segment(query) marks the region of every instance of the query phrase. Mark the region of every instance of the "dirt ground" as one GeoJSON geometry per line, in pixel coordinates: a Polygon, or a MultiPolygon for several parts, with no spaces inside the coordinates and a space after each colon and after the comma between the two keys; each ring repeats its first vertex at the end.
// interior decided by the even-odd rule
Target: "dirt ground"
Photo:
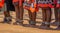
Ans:
{"type": "MultiPolygon", "coordinates": [[[[12,24],[6,24],[0,23],[0,33],[60,33],[60,31],[58,30],[47,30],[36,28],[30,27],[26,27],[18,25],[13,25],[13,22],[15,22],[15,12],[11,12],[12,17],[13,15],[12,19],[12,21],[13,19],[12,24]]],[[[24,17],[24,24],[28,24],[29,16],[28,18],[28,14],[25,10],[24,17]]],[[[37,21],[42,22],[42,16],[41,9],[39,13],[38,11],[37,17],[37,21]],[[38,17],[39,17],[39,18],[38,19],[38,17]]],[[[3,17],[3,13],[0,13],[0,21],[3,21],[4,15],[3,17]]],[[[53,16],[52,19],[54,19],[54,16],[52,15],[53,16]]],[[[39,25],[38,22],[37,25],[39,25]]],[[[55,28],[57,27],[52,27],[55,28]]]]}

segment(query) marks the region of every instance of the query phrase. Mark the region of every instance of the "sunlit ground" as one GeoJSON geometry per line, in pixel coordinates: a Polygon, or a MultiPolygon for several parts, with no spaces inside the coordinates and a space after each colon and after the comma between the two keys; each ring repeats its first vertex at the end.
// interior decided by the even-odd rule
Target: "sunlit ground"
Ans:
{"type": "MultiPolygon", "coordinates": [[[[15,12],[11,12],[12,17],[12,21],[13,20],[11,24],[6,24],[0,23],[0,33],[60,33],[60,31],[58,30],[48,30],[36,28],[30,27],[26,27],[18,25],[13,25],[13,22],[15,22],[15,12]]],[[[24,24],[28,24],[29,16],[28,18],[28,13],[25,9],[24,18],[24,24]]],[[[37,14],[37,20],[38,22],[42,22],[42,16],[41,9],[37,14]]],[[[4,15],[3,17],[3,13],[0,13],[0,21],[3,21],[4,15]]],[[[52,26],[52,28],[56,28],[56,26],[52,26]]],[[[53,19],[54,19],[54,15],[53,14],[52,19],[53,19]]],[[[37,23],[37,25],[40,25],[40,23],[37,23]]],[[[52,20],[52,21],[53,21],[53,20],[52,20]]]]}

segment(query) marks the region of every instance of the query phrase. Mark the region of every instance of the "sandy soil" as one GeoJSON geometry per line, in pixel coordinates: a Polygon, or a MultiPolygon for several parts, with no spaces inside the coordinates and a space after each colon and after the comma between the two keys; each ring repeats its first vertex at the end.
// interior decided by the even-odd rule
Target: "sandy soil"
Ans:
{"type": "MultiPolygon", "coordinates": [[[[26,27],[18,25],[13,25],[13,22],[15,22],[15,12],[11,12],[11,14],[13,17],[12,21],[13,19],[12,24],[4,24],[0,23],[0,33],[60,33],[60,31],[58,30],[47,30],[36,28],[30,27],[26,27]]],[[[28,19],[28,14],[25,10],[24,17],[24,24],[28,24],[28,23],[29,17],[28,19]]],[[[41,16],[42,13],[40,12],[42,11],[38,12],[37,19],[37,21],[42,22],[42,14],[41,16]],[[39,18],[38,19],[38,17],[39,17],[39,18]]],[[[0,16],[0,21],[2,21],[4,17],[2,12],[0,16]]],[[[52,18],[54,19],[54,16],[52,14],[53,17],[52,18]]],[[[39,25],[38,22],[37,24],[39,25]]],[[[54,26],[53,28],[55,28],[54,26]]]]}

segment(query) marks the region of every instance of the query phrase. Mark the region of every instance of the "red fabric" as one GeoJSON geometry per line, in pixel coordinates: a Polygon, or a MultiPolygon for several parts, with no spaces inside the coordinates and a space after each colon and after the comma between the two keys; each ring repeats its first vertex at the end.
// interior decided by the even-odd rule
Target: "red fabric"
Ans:
{"type": "Polygon", "coordinates": [[[51,8],[53,8],[55,7],[51,4],[49,4],[50,9],[51,8]]]}
{"type": "Polygon", "coordinates": [[[23,8],[27,10],[29,10],[29,7],[25,6],[23,8]]]}
{"type": "Polygon", "coordinates": [[[60,4],[58,4],[58,0],[56,2],[56,8],[60,8],[60,4]]]}
{"type": "Polygon", "coordinates": [[[38,4],[36,4],[35,11],[38,12],[39,8],[38,9],[38,4]]]}
{"type": "Polygon", "coordinates": [[[34,8],[30,7],[30,11],[33,12],[37,12],[38,10],[38,5],[35,3],[33,2],[36,0],[31,0],[32,3],[34,3],[34,8]]]}
{"type": "Polygon", "coordinates": [[[56,3],[57,5],[57,0],[53,0],[55,5],[56,3]]]}
{"type": "Polygon", "coordinates": [[[34,0],[30,0],[33,2],[34,2],[34,0]]]}
{"type": "Polygon", "coordinates": [[[53,8],[55,7],[51,4],[38,4],[39,7],[44,8],[48,7],[53,8]]]}
{"type": "Polygon", "coordinates": [[[19,2],[19,5],[22,6],[24,0],[13,0],[13,4],[15,2],[19,2]]]}
{"type": "Polygon", "coordinates": [[[34,3],[34,5],[33,4],[34,8],[30,7],[32,6],[27,7],[26,5],[26,7],[24,6],[25,9],[30,10],[33,14],[33,12],[37,12],[38,10],[38,5],[33,2],[35,1],[34,0],[30,0],[31,3],[28,4],[34,3]]]}
{"type": "Polygon", "coordinates": [[[48,4],[38,4],[38,6],[42,8],[43,7],[49,7],[48,4]]]}
{"type": "Polygon", "coordinates": [[[56,7],[59,8],[60,8],[60,4],[57,4],[56,7]]]}
{"type": "Polygon", "coordinates": [[[13,3],[16,2],[20,1],[18,0],[13,0],[13,3]]]}
{"type": "Polygon", "coordinates": [[[24,1],[25,0],[19,0],[19,5],[22,6],[22,5],[24,1]]]}
{"type": "Polygon", "coordinates": [[[0,1],[0,7],[3,7],[4,3],[4,0],[0,1]]]}
{"type": "MultiPolygon", "coordinates": [[[[51,3],[48,3],[49,1],[45,3],[45,1],[43,3],[39,3],[38,6],[42,8],[46,8],[49,7],[52,8],[55,7],[51,3]],[[48,3],[48,4],[47,3],[48,3]]],[[[53,0],[54,1],[53,3],[56,3],[55,0],[53,0]]],[[[51,0],[52,1],[52,0],[51,0]]],[[[42,2],[42,1],[41,2],[42,2]]]]}

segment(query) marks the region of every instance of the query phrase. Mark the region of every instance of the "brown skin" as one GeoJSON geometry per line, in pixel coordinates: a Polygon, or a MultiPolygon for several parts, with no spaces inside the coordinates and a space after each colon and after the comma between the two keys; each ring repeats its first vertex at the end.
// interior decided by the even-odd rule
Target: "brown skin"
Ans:
{"type": "MultiPolygon", "coordinates": [[[[36,11],[34,12],[30,12],[32,11],[28,10],[29,18],[30,18],[29,23],[31,25],[35,25],[36,23],[36,11]]],[[[32,0],[30,1],[32,4],[32,0]]]]}
{"type": "Polygon", "coordinates": [[[19,6],[19,3],[18,5],[14,5],[16,13],[16,20],[21,19],[19,20],[23,20],[23,14],[24,12],[23,5],[21,6],[19,6]]]}
{"type": "Polygon", "coordinates": [[[10,12],[8,11],[4,11],[4,16],[6,17],[10,17],[10,12]]]}
{"type": "Polygon", "coordinates": [[[22,6],[19,6],[18,2],[14,3],[14,5],[16,13],[16,22],[12,24],[17,25],[19,25],[16,23],[20,23],[18,24],[23,25],[23,12],[24,14],[23,3],[22,6]]]}
{"type": "Polygon", "coordinates": [[[50,28],[50,24],[45,24],[45,22],[49,23],[51,22],[51,17],[52,11],[51,13],[51,8],[42,8],[42,16],[43,14],[42,18],[43,16],[43,21],[44,23],[41,24],[40,28],[45,29],[49,29],[50,28]]]}
{"type": "Polygon", "coordinates": [[[60,22],[60,13],[59,8],[56,8],[56,12],[55,10],[56,14],[55,12],[56,22],[60,22]]]}
{"type": "Polygon", "coordinates": [[[43,17],[43,21],[46,22],[50,22],[51,20],[51,13],[52,13],[50,8],[44,8],[42,9],[43,17]]]}
{"type": "Polygon", "coordinates": [[[60,13],[59,8],[55,8],[54,10],[56,11],[54,11],[55,15],[55,22],[52,23],[52,25],[57,26],[58,24],[59,21],[60,23],[60,13]]]}
{"type": "Polygon", "coordinates": [[[56,21],[51,24],[55,26],[56,26],[58,21],[58,11],[57,10],[59,9],[55,8],[54,8],[55,20],[56,21]]]}
{"type": "Polygon", "coordinates": [[[30,20],[35,21],[36,21],[36,12],[33,12],[33,13],[30,11],[28,11],[30,20]]]}
{"type": "Polygon", "coordinates": [[[20,6],[20,20],[23,20],[23,16],[24,12],[23,6],[24,5],[20,6]]]}
{"type": "Polygon", "coordinates": [[[11,24],[12,19],[10,14],[9,10],[5,11],[4,12],[4,21],[3,19],[2,23],[6,23],[11,24]]]}
{"type": "Polygon", "coordinates": [[[14,5],[16,13],[16,20],[20,18],[19,14],[20,16],[19,12],[20,14],[19,7],[18,5],[14,5]]]}
{"type": "Polygon", "coordinates": [[[55,13],[56,11],[55,15],[57,26],[57,28],[55,29],[60,30],[60,8],[56,8],[56,9],[55,13]]]}
{"type": "Polygon", "coordinates": [[[58,12],[56,8],[54,9],[55,11],[54,10],[55,16],[55,22],[59,21],[58,20],[58,15],[57,17],[58,13],[58,12]]]}

